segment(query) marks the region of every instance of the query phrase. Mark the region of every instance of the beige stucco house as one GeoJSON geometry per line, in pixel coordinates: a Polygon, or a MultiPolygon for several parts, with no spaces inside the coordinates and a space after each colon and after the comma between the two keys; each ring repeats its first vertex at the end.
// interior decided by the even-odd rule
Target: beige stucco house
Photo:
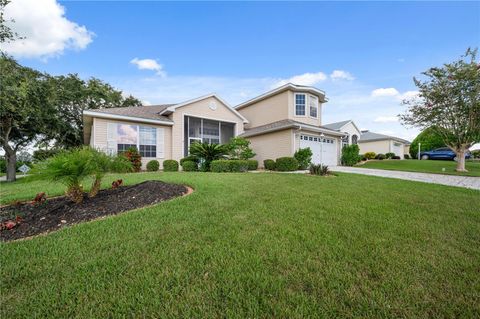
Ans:
{"type": "Polygon", "coordinates": [[[85,143],[110,153],[120,152],[134,145],[140,150],[143,165],[154,158],[161,163],[167,159],[179,160],[188,155],[189,146],[196,141],[215,143],[227,143],[233,136],[242,136],[250,140],[260,166],[263,166],[263,160],[269,158],[274,159],[284,156],[291,156],[300,148],[311,147],[313,154],[313,162],[334,165],[339,164],[342,139],[345,133],[323,127],[321,117],[322,104],[327,102],[324,92],[313,87],[302,86],[289,83],[243,103],[233,108],[216,95],[212,94],[177,104],[167,104],[135,107],[102,109],[84,111],[84,139],[85,143]]]}
{"type": "Polygon", "coordinates": [[[384,154],[391,152],[398,156],[402,159],[404,159],[404,155],[409,153],[410,142],[406,140],[400,138],[377,133],[372,132],[364,130],[359,141],[360,154],[363,154],[367,152],[372,152],[384,154]]]}

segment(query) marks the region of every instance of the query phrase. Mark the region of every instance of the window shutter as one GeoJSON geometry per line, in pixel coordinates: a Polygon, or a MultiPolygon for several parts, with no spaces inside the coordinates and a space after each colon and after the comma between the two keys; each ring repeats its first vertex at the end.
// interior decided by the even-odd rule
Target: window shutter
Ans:
{"type": "Polygon", "coordinates": [[[157,126],[156,130],[157,134],[157,158],[164,158],[164,128],[158,128],[157,126]]]}
{"type": "Polygon", "coordinates": [[[115,123],[107,123],[107,152],[110,154],[116,154],[117,152],[117,124],[115,123]]]}

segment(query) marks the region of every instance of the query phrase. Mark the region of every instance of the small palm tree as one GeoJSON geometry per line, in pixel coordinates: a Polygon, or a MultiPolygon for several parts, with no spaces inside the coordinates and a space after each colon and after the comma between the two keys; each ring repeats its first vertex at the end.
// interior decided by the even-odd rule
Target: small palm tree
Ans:
{"type": "Polygon", "coordinates": [[[228,148],[225,145],[204,143],[196,142],[198,143],[193,143],[190,147],[190,155],[195,156],[201,160],[202,164],[203,170],[208,171],[210,170],[210,163],[214,160],[225,158],[228,152],[228,148]]]}

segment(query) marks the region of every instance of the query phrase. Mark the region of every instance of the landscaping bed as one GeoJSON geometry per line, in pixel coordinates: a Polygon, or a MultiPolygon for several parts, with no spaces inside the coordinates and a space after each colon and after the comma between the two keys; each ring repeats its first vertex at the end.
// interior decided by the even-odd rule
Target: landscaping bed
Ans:
{"type": "Polygon", "coordinates": [[[83,202],[79,204],[74,203],[64,196],[50,199],[40,204],[34,204],[27,202],[18,203],[0,208],[0,222],[3,223],[9,220],[19,220],[18,225],[11,229],[0,229],[0,238],[3,242],[32,236],[56,230],[66,226],[95,219],[100,217],[117,214],[126,211],[151,205],[186,194],[188,191],[186,187],[181,185],[165,183],[160,181],[147,181],[134,185],[121,187],[114,189],[101,190],[96,197],[90,198],[85,194],[83,202]]]}

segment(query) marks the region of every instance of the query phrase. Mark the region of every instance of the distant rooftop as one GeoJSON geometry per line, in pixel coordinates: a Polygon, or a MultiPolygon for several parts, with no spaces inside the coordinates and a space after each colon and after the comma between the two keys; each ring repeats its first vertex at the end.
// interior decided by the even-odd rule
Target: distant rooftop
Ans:
{"type": "Polygon", "coordinates": [[[364,130],[360,138],[359,143],[364,142],[378,141],[383,140],[387,140],[391,139],[405,144],[412,144],[408,141],[400,138],[382,134],[378,133],[376,133],[364,130]]]}

